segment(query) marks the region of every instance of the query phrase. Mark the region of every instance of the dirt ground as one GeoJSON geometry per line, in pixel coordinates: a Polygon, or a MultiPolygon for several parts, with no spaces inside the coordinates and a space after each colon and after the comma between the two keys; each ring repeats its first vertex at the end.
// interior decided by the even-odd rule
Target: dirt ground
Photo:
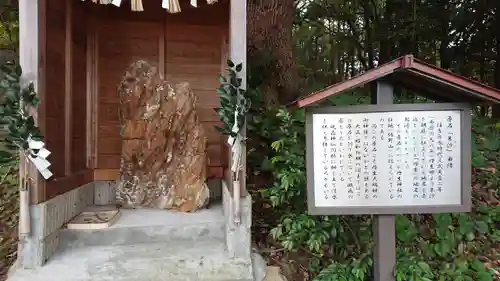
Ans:
{"type": "Polygon", "coordinates": [[[17,183],[18,171],[8,167],[0,167],[0,281],[6,280],[7,271],[16,259],[18,229],[17,231],[18,219],[19,201],[17,183]]]}

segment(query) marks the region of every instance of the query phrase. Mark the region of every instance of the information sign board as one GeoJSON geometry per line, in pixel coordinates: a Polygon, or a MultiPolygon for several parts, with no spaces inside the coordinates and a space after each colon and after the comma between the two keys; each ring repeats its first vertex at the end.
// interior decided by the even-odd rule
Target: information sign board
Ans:
{"type": "Polygon", "coordinates": [[[461,104],[436,104],[377,105],[320,108],[307,111],[306,120],[308,196],[309,210],[311,214],[388,214],[413,213],[456,212],[470,211],[470,178],[471,170],[470,149],[471,119],[470,106],[461,104]]]}

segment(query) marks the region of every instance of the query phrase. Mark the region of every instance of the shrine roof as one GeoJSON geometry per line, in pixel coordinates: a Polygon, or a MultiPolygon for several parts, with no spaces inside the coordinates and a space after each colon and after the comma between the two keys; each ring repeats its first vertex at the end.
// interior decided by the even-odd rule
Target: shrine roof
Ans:
{"type": "Polygon", "coordinates": [[[324,100],[326,98],[358,88],[370,82],[382,79],[396,86],[400,86],[426,96],[440,101],[451,102],[490,103],[500,103],[500,90],[441,68],[416,59],[411,55],[406,55],[363,73],[351,79],[337,83],[321,90],[310,94],[295,101],[290,106],[300,108],[306,107],[324,100]]]}

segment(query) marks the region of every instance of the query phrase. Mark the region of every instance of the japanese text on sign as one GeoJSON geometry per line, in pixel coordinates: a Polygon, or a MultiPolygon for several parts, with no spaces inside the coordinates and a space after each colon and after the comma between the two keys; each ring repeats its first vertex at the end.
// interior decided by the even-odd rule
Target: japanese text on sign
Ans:
{"type": "Polygon", "coordinates": [[[379,206],[415,206],[438,205],[461,205],[461,146],[460,133],[461,111],[411,111],[406,112],[338,114],[313,114],[314,197],[316,207],[379,206]]]}

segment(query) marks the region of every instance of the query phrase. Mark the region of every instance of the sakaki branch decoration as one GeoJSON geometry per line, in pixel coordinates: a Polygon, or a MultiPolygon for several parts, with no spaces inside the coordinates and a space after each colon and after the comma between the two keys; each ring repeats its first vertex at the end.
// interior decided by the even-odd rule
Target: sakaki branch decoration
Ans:
{"type": "Polygon", "coordinates": [[[47,159],[51,152],[45,148],[45,143],[42,141],[38,141],[31,138],[31,135],[28,140],[28,144],[29,148],[28,158],[34,165],[40,173],[45,179],[49,179],[53,175],[49,168],[51,164],[47,159]]]}
{"type": "Polygon", "coordinates": [[[227,141],[231,149],[231,169],[233,182],[234,200],[234,213],[235,223],[239,223],[240,174],[243,167],[241,163],[242,158],[245,151],[243,130],[245,126],[246,117],[250,109],[251,102],[248,91],[242,87],[242,78],[239,76],[243,69],[242,63],[235,65],[231,60],[227,60],[227,78],[223,75],[219,76],[220,86],[217,90],[219,96],[221,107],[216,109],[224,126],[222,127],[216,127],[220,133],[228,137],[227,141]]]}
{"type": "Polygon", "coordinates": [[[239,172],[241,169],[241,160],[243,152],[243,142],[242,129],[245,123],[245,118],[250,108],[250,100],[247,91],[241,87],[242,81],[239,75],[243,68],[242,64],[235,65],[231,60],[227,60],[227,65],[228,77],[220,76],[219,80],[221,84],[218,90],[221,107],[216,109],[219,116],[224,125],[223,127],[216,127],[222,134],[228,136],[227,142],[231,146],[232,154],[232,163],[231,170],[233,173],[235,181],[239,181],[239,172]]]}
{"type": "MultiPolygon", "coordinates": [[[[7,128],[8,136],[4,139],[5,145],[5,149],[0,152],[0,163],[8,163],[16,160],[19,156],[18,151],[22,152],[20,157],[24,157],[33,164],[45,179],[49,179],[53,175],[49,169],[51,164],[46,158],[50,155],[50,151],[45,148],[45,144],[42,140],[39,128],[35,124],[34,118],[30,114],[30,108],[39,104],[40,100],[36,96],[34,84],[30,82],[25,85],[21,80],[22,72],[21,67],[13,62],[7,62],[2,66],[1,70],[3,78],[0,82],[0,124],[7,128]]],[[[22,190],[27,189],[27,181],[21,187],[22,190]]],[[[23,180],[29,180],[25,176],[23,180]]],[[[23,172],[27,173],[26,167],[23,172]]]]}
{"type": "Polygon", "coordinates": [[[0,164],[15,165],[20,159],[19,168],[21,172],[19,184],[19,240],[22,241],[29,235],[31,230],[30,223],[30,212],[29,208],[30,192],[30,184],[36,181],[28,175],[28,162],[31,162],[38,170],[45,179],[49,179],[52,175],[49,169],[50,164],[46,159],[50,153],[46,148],[41,136],[39,128],[35,124],[35,120],[30,114],[30,109],[41,102],[36,96],[34,83],[21,81],[22,71],[21,67],[17,64],[13,62],[6,62],[1,68],[2,79],[0,82],[0,123],[7,131],[7,136],[2,140],[5,144],[4,149],[0,151],[0,164]]]}

